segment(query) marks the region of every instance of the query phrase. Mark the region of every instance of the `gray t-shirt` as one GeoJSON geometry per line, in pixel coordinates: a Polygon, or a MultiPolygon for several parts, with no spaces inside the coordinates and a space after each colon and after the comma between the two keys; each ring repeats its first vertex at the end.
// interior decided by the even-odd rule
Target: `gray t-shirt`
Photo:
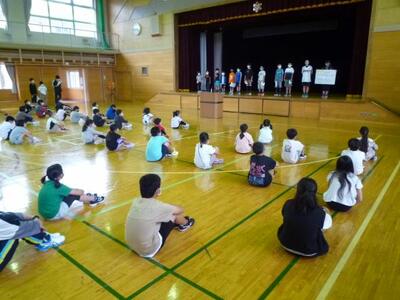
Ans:
{"type": "Polygon", "coordinates": [[[23,135],[28,131],[25,127],[17,126],[11,131],[11,133],[9,139],[10,143],[15,144],[22,144],[23,142],[23,135]]]}
{"type": "Polygon", "coordinates": [[[161,245],[161,240],[159,234],[160,227],[162,222],[176,221],[173,213],[175,209],[174,205],[167,204],[152,198],[151,199],[143,198],[134,199],[126,220],[125,235],[126,241],[130,248],[142,256],[146,256],[154,253],[161,245]]]}

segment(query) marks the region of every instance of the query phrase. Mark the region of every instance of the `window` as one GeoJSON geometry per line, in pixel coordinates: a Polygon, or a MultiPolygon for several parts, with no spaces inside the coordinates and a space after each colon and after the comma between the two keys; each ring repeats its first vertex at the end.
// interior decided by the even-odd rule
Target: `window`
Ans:
{"type": "Polygon", "coordinates": [[[2,9],[0,5],[0,28],[2,29],[6,29],[7,27],[7,21],[2,9]]]}
{"type": "Polygon", "coordinates": [[[6,68],[4,63],[0,63],[0,89],[5,89],[12,90],[13,86],[13,84],[8,72],[6,68]]]}
{"type": "Polygon", "coordinates": [[[38,32],[75,35],[76,36],[93,38],[97,39],[96,12],[94,0],[32,0],[32,4],[30,13],[29,26],[30,30],[34,32],[38,32]]]}
{"type": "Polygon", "coordinates": [[[81,89],[80,79],[80,75],[79,71],[68,71],[67,74],[67,84],[68,88],[75,89],[81,89]]]}

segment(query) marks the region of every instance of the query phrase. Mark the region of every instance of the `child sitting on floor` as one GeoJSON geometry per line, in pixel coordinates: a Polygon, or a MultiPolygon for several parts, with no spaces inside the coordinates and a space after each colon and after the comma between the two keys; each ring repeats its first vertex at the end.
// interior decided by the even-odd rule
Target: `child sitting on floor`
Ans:
{"type": "Polygon", "coordinates": [[[64,119],[66,119],[68,115],[64,109],[64,107],[63,106],[59,106],[56,111],[56,113],[54,117],[59,121],[61,122],[66,120],[64,119]]]}
{"type": "Polygon", "coordinates": [[[145,109],[144,107],[142,119],[142,123],[147,126],[152,124],[153,123],[153,119],[154,115],[150,112],[150,108],[146,107],[145,109]]]}
{"type": "Polygon", "coordinates": [[[114,118],[114,123],[117,127],[119,130],[124,129],[128,130],[132,129],[132,124],[129,123],[124,117],[123,111],[121,109],[117,109],[115,119],[114,118]]]}
{"type": "Polygon", "coordinates": [[[153,121],[155,127],[159,128],[162,135],[168,138],[169,138],[166,132],[166,130],[163,126],[161,122],[162,122],[161,118],[155,118],[153,121]]]}
{"type": "Polygon", "coordinates": [[[277,165],[276,161],[269,157],[263,154],[264,152],[264,144],[259,142],[254,142],[253,149],[254,155],[251,156],[250,161],[250,170],[248,176],[248,181],[250,185],[257,186],[265,187],[271,184],[273,177],[275,174],[275,169],[277,165]]]}
{"type": "Polygon", "coordinates": [[[93,112],[93,120],[96,127],[102,127],[106,124],[108,125],[112,123],[107,121],[103,114],[101,114],[99,109],[94,109],[93,112]]]}
{"type": "Polygon", "coordinates": [[[336,211],[344,212],[350,210],[353,206],[362,201],[362,188],[363,186],[361,180],[354,174],[353,163],[349,156],[341,156],[337,161],[336,166],[336,170],[328,175],[329,188],[323,195],[324,200],[330,208],[336,211]]]}
{"type": "Polygon", "coordinates": [[[104,201],[104,197],[97,196],[97,194],[85,194],[83,190],[69,187],[59,182],[64,176],[63,170],[61,164],[54,164],[47,168],[45,176],[41,178],[41,183],[43,184],[38,196],[38,210],[41,216],[48,220],[56,220],[65,218],[69,216],[71,206],[74,201],[79,201],[89,205],[92,207],[96,206],[104,201]]]}
{"type": "Polygon", "coordinates": [[[43,100],[38,100],[38,101],[35,107],[35,112],[37,117],[40,118],[45,118],[48,114],[49,116],[49,110],[47,106],[44,102],[43,100]]]}
{"type": "Polygon", "coordinates": [[[106,113],[106,117],[108,120],[112,120],[112,122],[115,118],[116,114],[116,105],[112,104],[107,110],[106,113]]]}
{"type": "Polygon", "coordinates": [[[287,163],[294,164],[298,162],[300,160],[304,160],[306,157],[304,153],[304,146],[301,142],[296,140],[297,132],[297,130],[293,128],[287,130],[287,139],[284,139],[282,149],[281,156],[283,161],[287,163]]]}
{"type": "Polygon", "coordinates": [[[65,241],[65,237],[58,233],[50,233],[45,230],[40,220],[37,216],[32,217],[21,213],[5,212],[0,211],[0,272],[4,269],[11,260],[16,251],[20,239],[22,239],[29,244],[34,245],[38,251],[44,252],[52,248],[56,248],[62,245],[65,241]]]}
{"type": "Polygon", "coordinates": [[[356,139],[357,138],[353,138],[348,141],[348,149],[342,151],[341,156],[345,156],[346,155],[350,157],[353,163],[354,173],[356,175],[360,175],[363,173],[364,169],[364,163],[362,162],[366,160],[365,153],[359,150],[360,146],[360,140],[356,139]]]}
{"type": "Polygon", "coordinates": [[[87,116],[79,111],[79,107],[78,106],[74,106],[70,115],[71,122],[76,124],[85,122],[87,118],[87,116]]]}
{"type": "Polygon", "coordinates": [[[180,115],[180,111],[178,110],[177,110],[173,112],[173,116],[171,120],[171,128],[174,129],[178,129],[181,127],[188,129],[189,128],[189,124],[184,121],[181,117],[180,115]]]}
{"type": "Polygon", "coordinates": [[[205,169],[210,169],[213,165],[217,164],[221,164],[225,161],[217,157],[219,154],[219,148],[209,145],[209,136],[207,132],[202,132],[199,136],[199,143],[195,146],[195,150],[194,163],[198,168],[205,169]]]}
{"type": "Polygon", "coordinates": [[[15,119],[17,121],[24,121],[26,123],[32,123],[34,122],[33,118],[30,114],[25,112],[25,106],[20,106],[19,109],[18,113],[16,114],[15,119]]]}
{"type": "Polygon", "coordinates": [[[147,143],[146,152],[146,160],[150,162],[160,161],[165,157],[177,156],[178,152],[173,149],[171,144],[167,138],[161,134],[159,127],[153,127],[151,130],[151,137],[147,143]]]}
{"type": "Polygon", "coordinates": [[[21,120],[17,120],[15,124],[17,125],[12,129],[12,130],[9,136],[9,142],[12,144],[18,145],[23,143],[25,138],[28,139],[29,143],[34,144],[39,142],[41,140],[36,137],[34,137],[30,131],[26,129],[25,125],[25,121],[21,120]]]}
{"type": "Polygon", "coordinates": [[[150,258],[155,256],[161,249],[164,245],[167,238],[172,230],[175,229],[181,232],[185,232],[195,224],[195,219],[185,216],[183,208],[162,202],[156,199],[161,193],[161,178],[155,174],[147,174],[140,178],[140,186],[141,198],[135,199],[131,207],[126,220],[125,229],[125,239],[130,248],[136,252],[139,256],[150,258]]]}
{"type": "Polygon", "coordinates": [[[8,140],[11,132],[15,127],[15,121],[14,117],[10,116],[7,116],[5,120],[0,126],[0,141],[3,140],[8,140]]]}
{"type": "Polygon", "coordinates": [[[360,131],[361,137],[357,138],[360,140],[360,150],[365,153],[365,159],[366,161],[373,160],[373,161],[377,160],[376,151],[378,150],[378,146],[373,139],[372,139],[368,137],[369,133],[369,128],[364,126],[360,128],[360,131]]]}
{"type": "Polygon", "coordinates": [[[241,124],[240,126],[240,130],[241,132],[236,136],[235,145],[235,151],[239,153],[244,154],[251,152],[254,142],[252,136],[247,132],[248,128],[248,124],[241,124]]]}
{"type": "Polygon", "coordinates": [[[269,119],[265,119],[261,125],[260,126],[258,141],[264,144],[270,144],[273,140],[272,129],[272,125],[269,119]]]}
{"type": "Polygon", "coordinates": [[[91,119],[87,118],[82,128],[82,139],[85,144],[99,144],[104,143],[106,136],[101,132],[95,130],[94,122],[91,119]]]}
{"type": "Polygon", "coordinates": [[[127,140],[117,133],[119,129],[118,128],[115,124],[110,124],[110,129],[106,136],[106,146],[109,151],[117,151],[125,149],[130,149],[134,147],[134,144],[127,141],[127,140]]]}
{"type": "Polygon", "coordinates": [[[92,105],[92,113],[94,116],[94,111],[95,109],[99,110],[99,106],[98,106],[97,102],[93,102],[92,105]]]}
{"type": "Polygon", "coordinates": [[[29,114],[33,111],[33,107],[31,106],[31,102],[29,100],[25,100],[24,103],[24,109],[25,107],[24,112],[28,114],[29,114]]]}
{"type": "Polygon", "coordinates": [[[55,115],[51,112],[49,112],[49,118],[47,119],[46,126],[46,130],[53,133],[56,132],[62,132],[66,130],[68,130],[64,127],[64,123],[60,121],[59,121],[52,116],[55,115]]]}

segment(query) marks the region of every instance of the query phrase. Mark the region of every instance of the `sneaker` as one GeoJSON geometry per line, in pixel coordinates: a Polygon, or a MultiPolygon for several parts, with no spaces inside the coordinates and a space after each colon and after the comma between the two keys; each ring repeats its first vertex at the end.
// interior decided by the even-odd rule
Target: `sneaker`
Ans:
{"type": "Polygon", "coordinates": [[[186,218],[188,222],[186,224],[177,226],[177,230],[181,232],[185,232],[186,231],[194,225],[195,221],[194,219],[187,216],[184,217],[186,218]]]}
{"type": "Polygon", "coordinates": [[[183,125],[184,130],[185,129],[189,129],[189,125],[190,126],[187,122],[186,125],[183,125]]]}
{"type": "Polygon", "coordinates": [[[177,157],[179,154],[179,152],[175,150],[171,153],[172,158],[173,157],[177,157]]]}
{"type": "Polygon", "coordinates": [[[299,160],[304,160],[308,157],[305,155],[301,155],[299,158],[299,160]]]}
{"type": "Polygon", "coordinates": [[[94,207],[103,202],[104,202],[105,198],[106,197],[101,196],[97,196],[96,194],[94,195],[95,199],[90,202],[89,205],[90,207],[94,207]]]}
{"type": "Polygon", "coordinates": [[[127,143],[126,146],[127,149],[131,149],[136,145],[133,143],[127,143]]]}
{"type": "Polygon", "coordinates": [[[372,161],[376,161],[378,158],[379,157],[375,156],[372,158],[372,161]]]}
{"type": "Polygon", "coordinates": [[[224,159],[214,159],[216,160],[212,163],[215,164],[223,164],[224,163],[224,159]]]}
{"type": "Polygon", "coordinates": [[[64,236],[58,233],[53,233],[55,234],[49,234],[50,237],[49,240],[45,241],[38,245],[36,247],[37,250],[43,252],[47,251],[47,250],[52,248],[56,248],[64,244],[65,238],[64,236]]]}
{"type": "Polygon", "coordinates": [[[32,137],[30,140],[31,145],[32,144],[36,144],[42,141],[40,139],[36,137],[32,137]]]}

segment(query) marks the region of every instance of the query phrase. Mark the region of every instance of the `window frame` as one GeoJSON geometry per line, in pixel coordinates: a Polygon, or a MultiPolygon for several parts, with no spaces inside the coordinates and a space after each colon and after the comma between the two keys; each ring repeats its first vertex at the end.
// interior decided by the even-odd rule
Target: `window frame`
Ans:
{"type": "MultiPolygon", "coordinates": [[[[30,13],[29,17],[34,17],[47,18],[49,25],[49,29],[45,31],[43,29],[43,25],[28,22],[28,26],[31,25],[38,26],[42,26],[42,31],[35,31],[33,32],[49,33],[56,34],[71,35],[75,37],[85,38],[89,38],[97,40],[99,37],[99,33],[97,29],[98,28],[97,19],[97,12],[96,1],[92,0],[93,5],[92,7],[76,4],[75,4],[73,0],[70,0],[70,3],[62,2],[62,0],[45,0],[47,5],[48,16],[43,16],[32,14],[30,13]],[[51,16],[49,3],[65,4],[71,6],[72,12],[72,20],[68,19],[64,19],[51,16]],[[89,9],[93,9],[95,16],[95,21],[94,23],[77,20],[75,20],[74,7],[89,9]],[[52,29],[51,20],[57,21],[72,22],[72,29],[70,29],[71,33],[62,33],[54,32],[52,29]],[[75,23],[80,23],[90,25],[94,25],[95,31],[90,31],[86,30],[76,29],[75,23]],[[80,32],[78,31],[89,32],[94,34],[92,36],[76,35],[76,32],[80,32]]],[[[62,29],[64,28],[55,26],[53,27],[62,29]]]]}

